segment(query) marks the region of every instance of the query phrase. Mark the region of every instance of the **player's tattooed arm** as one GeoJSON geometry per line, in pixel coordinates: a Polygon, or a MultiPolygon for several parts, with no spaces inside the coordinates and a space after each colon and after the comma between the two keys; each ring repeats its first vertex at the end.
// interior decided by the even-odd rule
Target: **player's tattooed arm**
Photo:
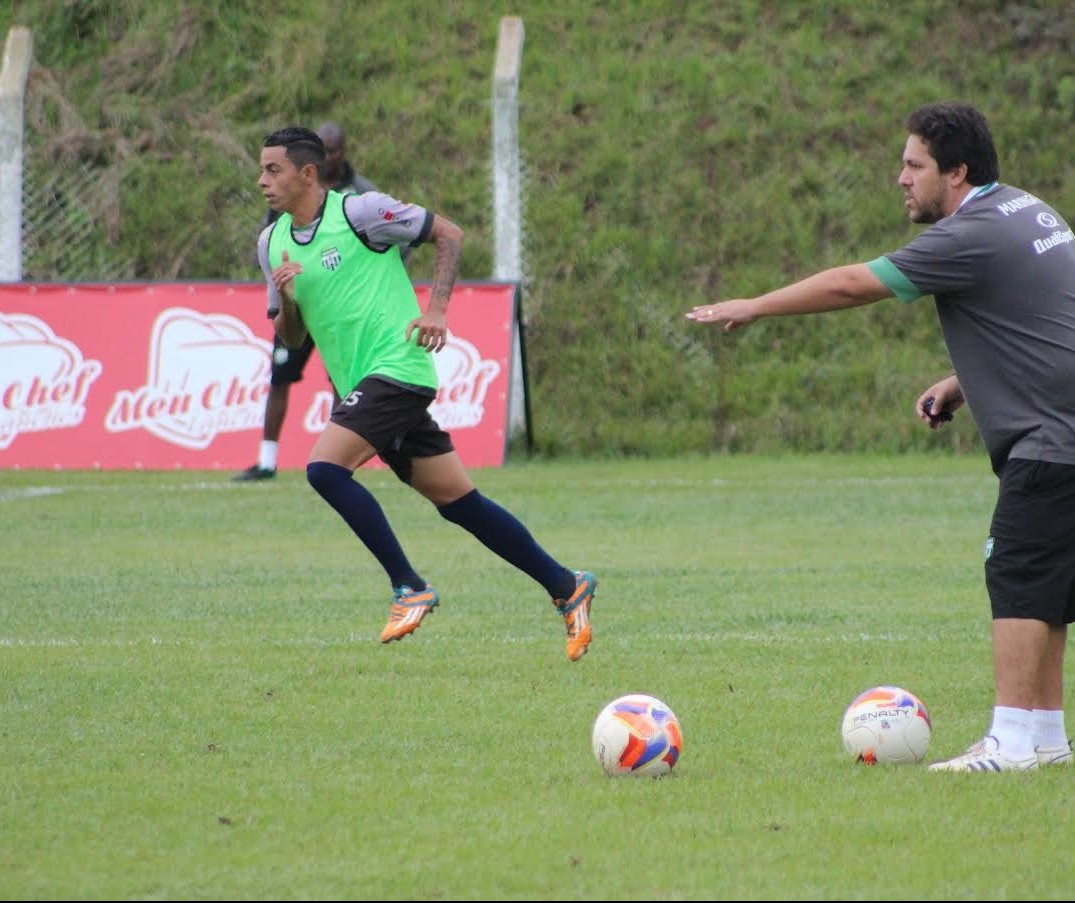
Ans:
{"type": "Polygon", "coordinates": [[[434,243],[435,252],[432,282],[430,292],[430,309],[442,312],[446,311],[452,290],[457,279],[463,239],[463,231],[458,225],[435,213],[429,239],[434,243]]]}

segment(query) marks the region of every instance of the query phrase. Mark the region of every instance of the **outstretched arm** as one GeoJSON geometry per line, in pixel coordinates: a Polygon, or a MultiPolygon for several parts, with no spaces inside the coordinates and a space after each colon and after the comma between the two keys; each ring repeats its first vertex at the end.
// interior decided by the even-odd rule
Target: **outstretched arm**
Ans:
{"type": "Polygon", "coordinates": [[[891,290],[864,264],[854,264],[829,269],[760,296],[748,299],[734,299],[696,307],[686,314],[687,319],[702,323],[721,324],[727,333],[762,317],[810,314],[861,306],[892,296],[891,290]]]}

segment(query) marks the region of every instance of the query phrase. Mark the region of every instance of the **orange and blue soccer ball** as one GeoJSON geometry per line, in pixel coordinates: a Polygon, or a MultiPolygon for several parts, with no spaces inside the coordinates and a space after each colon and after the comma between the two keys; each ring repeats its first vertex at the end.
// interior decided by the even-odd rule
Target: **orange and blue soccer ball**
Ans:
{"type": "Polygon", "coordinates": [[[841,725],[841,735],[846,750],[856,762],[869,765],[882,764],[903,764],[921,761],[926,754],[932,735],[932,722],[925,705],[916,695],[902,688],[894,686],[878,686],[860,693],[850,704],[845,711],[841,725]]]}
{"type": "Polygon", "coordinates": [[[665,703],[653,696],[635,693],[619,697],[604,707],[594,721],[592,735],[593,752],[602,769],[611,776],[638,776],[661,777],[670,773],[677,763],[683,749],[683,738],[680,724],[675,714],[665,703]]]}

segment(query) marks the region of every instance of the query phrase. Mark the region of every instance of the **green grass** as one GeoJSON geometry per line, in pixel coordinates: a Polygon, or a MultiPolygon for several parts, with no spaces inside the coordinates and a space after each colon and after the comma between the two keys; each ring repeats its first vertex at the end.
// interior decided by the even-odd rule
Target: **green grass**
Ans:
{"type": "Polygon", "coordinates": [[[0,545],[5,549],[0,614],[0,742],[0,899],[615,899],[1070,899],[1075,877],[1068,850],[1075,820],[1064,800],[1070,772],[990,776],[931,775],[921,766],[865,768],[849,761],[837,735],[842,710],[858,691],[880,683],[902,684],[924,698],[935,721],[930,756],[953,755],[982,734],[992,702],[988,611],[980,559],[996,484],[983,457],[742,457],[651,460],[528,462],[474,474],[483,491],[518,513],[555,556],[599,575],[593,651],[573,665],[563,652],[563,628],[543,592],[382,472],[365,473],[418,567],[440,588],[442,605],[415,636],[387,647],[376,640],[389,606],[386,580],[342,524],[294,471],[269,484],[243,485],[211,473],[0,472],[0,545]],[[589,750],[591,721],[606,701],[629,690],[657,694],[679,714],[685,733],[684,756],[666,780],[608,779],[589,750]]]}

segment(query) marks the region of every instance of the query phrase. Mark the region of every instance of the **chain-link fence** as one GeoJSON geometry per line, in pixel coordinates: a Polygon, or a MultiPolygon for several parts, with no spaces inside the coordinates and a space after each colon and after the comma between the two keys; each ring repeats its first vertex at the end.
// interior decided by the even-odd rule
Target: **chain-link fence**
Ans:
{"type": "Polygon", "coordinates": [[[83,162],[64,170],[50,167],[28,147],[23,174],[23,226],[22,243],[23,279],[27,281],[50,282],[106,282],[131,280],[135,269],[133,259],[109,237],[105,211],[114,208],[119,189],[117,175],[112,171],[97,169],[83,162]]]}

